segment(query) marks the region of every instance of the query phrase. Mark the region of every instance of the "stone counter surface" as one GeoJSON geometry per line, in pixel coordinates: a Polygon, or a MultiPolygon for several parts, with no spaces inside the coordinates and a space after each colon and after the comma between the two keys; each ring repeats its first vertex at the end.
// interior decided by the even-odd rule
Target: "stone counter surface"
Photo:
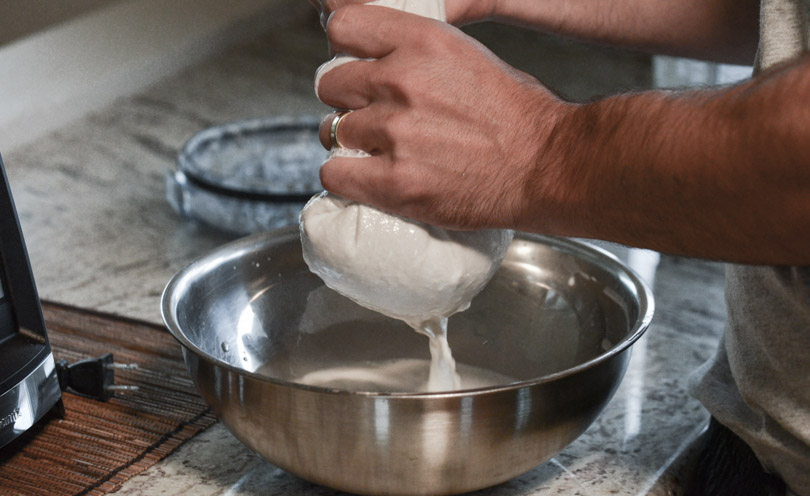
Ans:
{"type": "MultiPolygon", "coordinates": [[[[178,217],[165,202],[163,176],[185,141],[198,130],[228,121],[282,114],[324,115],[329,110],[314,98],[311,83],[314,70],[327,57],[323,33],[307,2],[290,2],[284,16],[287,21],[265,36],[172,77],[142,93],[121,100],[34,143],[3,153],[41,298],[79,307],[159,323],[159,297],[168,279],[185,264],[232,238],[178,217]]],[[[668,466],[695,437],[707,418],[704,409],[686,393],[689,373],[712,354],[725,317],[721,265],[609,246],[653,283],[657,306],[655,321],[643,339],[636,344],[628,373],[608,408],[582,436],[547,463],[507,483],[476,493],[489,496],[557,494],[586,495],[677,494],[677,481],[665,473],[668,466]]],[[[335,491],[309,484],[267,463],[237,442],[219,423],[146,472],[128,481],[118,495],[336,495],[335,491]]],[[[477,26],[469,30],[506,59],[543,79],[565,96],[578,99],[649,84],[649,60],[639,56],[571,44],[509,28],[477,26]]]]}

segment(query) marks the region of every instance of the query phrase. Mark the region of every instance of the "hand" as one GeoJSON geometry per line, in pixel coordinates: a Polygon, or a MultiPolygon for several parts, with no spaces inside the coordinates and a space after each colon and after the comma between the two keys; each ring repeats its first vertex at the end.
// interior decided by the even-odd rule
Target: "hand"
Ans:
{"type": "MultiPolygon", "coordinates": [[[[456,25],[461,25],[484,20],[493,16],[496,2],[496,0],[445,0],[445,6],[447,22],[456,25]]],[[[320,14],[321,23],[324,28],[331,13],[341,7],[354,4],[362,4],[371,2],[373,0],[310,0],[310,2],[320,14]]]]}
{"type": "MultiPolygon", "coordinates": [[[[319,99],[333,107],[355,110],[342,119],[338,135],[345,148],[364,150],[373,156],[366,158],[333,157],[321,168],[321,180],[327,191],[401,215],[447,228],[519,227],[526,216],[537,217],[537,206],[548,206],[551,219],[554,202],[538,202],[538,195],[553,199],[559,170],[548,152],[547,141],[556,123],[571,106],[559,100],[533,78],[507,65],[476,41],[447,24],[390,9],[371,6],[350,6],[337,9],[329,19],[327,35],[336,51],[374,60],[358,60],[338,66],[323,75],[319,85],[319,99]]],[[[328,148],[330,115],[321,126],[321,142],[328,148]]]]}

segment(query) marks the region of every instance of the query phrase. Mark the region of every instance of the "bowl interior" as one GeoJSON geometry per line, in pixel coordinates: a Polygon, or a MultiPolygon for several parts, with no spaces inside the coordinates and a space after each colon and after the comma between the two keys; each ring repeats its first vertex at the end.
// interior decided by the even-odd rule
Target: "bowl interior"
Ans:
{"type": "MultiPolygon", "coordinates": [[[[184,345],[209,360],[238,371],[275,381],[298,382],[304,375],[327,368],[400,359],[429,360],[428,340],[404,324],[363,308],[325,287],[318,277],[310,273],[303,260],[296,227],[246,238],[231,244],[183,269],[170,283],[164,297],[164,316],[172,332],[184,345]]],[[[454,357],[459,365],[477,367],[505,376],[504,382],[527,381],[567,373],[626,348],[645,329],[653,310],[648,288],[630,271],[605,253],[578,242],[518,233],[495,277],[467,310],[449,318],[448,337],[454,357]]]]}
{"type": "Polygon", "coordinates": [[[249,120],[226,124],[207,129],[197,134],[186,143],[178,158],[178,169],[189,178],[212,188],[218,188],[234,195],[295,195],[308,197],[321,191],[319,168],[326,154],[318,140],[318,120],[312,117],[298,116],[249,120]]]}

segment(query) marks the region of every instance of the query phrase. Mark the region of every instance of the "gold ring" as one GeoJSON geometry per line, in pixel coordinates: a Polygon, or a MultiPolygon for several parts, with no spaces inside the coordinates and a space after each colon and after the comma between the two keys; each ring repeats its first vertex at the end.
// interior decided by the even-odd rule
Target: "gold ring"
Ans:
{"type": "Polygon", "coordinates": [[[342,144],[339,141],[337,134],[339,125],[342,118],[352,112],[350,111],[342,111],[336,113],[331,122],[330,129],[330,142],[332,148],[343,148],[342,144]]]}

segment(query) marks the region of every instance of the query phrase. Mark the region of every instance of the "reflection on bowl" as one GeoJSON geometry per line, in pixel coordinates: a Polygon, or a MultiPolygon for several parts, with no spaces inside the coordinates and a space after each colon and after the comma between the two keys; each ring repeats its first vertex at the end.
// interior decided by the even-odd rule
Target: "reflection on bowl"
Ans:
{"type": "Polygon", "coordinates": [[[455,494],[487,487],[510,479],[550,459],[585,430],[599,414],[618,387],[629,360],[630,347],[649,325],[654,308],[650,290],[635,274],[605,252],[580,242],[518,233],[495,277],[467,310],[450,318],[449,339],[456,361],[512,378],[512,382],[492,387],[441,393],[414,393],[358,391],[300,384],[297,379],[326,368],[393,359],[424,360],[428,355],[426,338],[410,330],[407,326],[360,307],[323,286],[303,263],[298,230],[290,228],[244,238],[222,247],[185,268],[169,282],[162,299],[164,322],[182,345],[188,368],[205,400],[238,439],[272,463],[309,481],[358,494],[455,494]]]}
{"type": "Polygon", "coordinates": [[[166,193],[168,202],[179,213],[231,234],[243,235],[296,224],[301,209],[309,198],[322,190],[319,179],[319,167],[327,155],[318,140],[319,120],[313,117],[275,117],[264,119],[242,121],[209,128],[195,135],[186,143],[178,157],[176,167],[166,171],[166,193]]]}

